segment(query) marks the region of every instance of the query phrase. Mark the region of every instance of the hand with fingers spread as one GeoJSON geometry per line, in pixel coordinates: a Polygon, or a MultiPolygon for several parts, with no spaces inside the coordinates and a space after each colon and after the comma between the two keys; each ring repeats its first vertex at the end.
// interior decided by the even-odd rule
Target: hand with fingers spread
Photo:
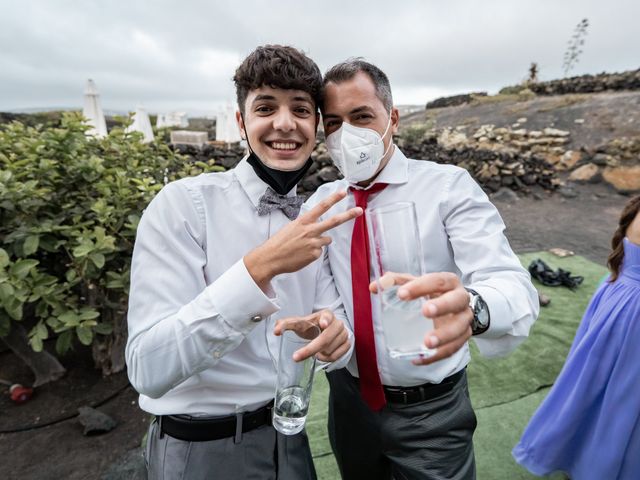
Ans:
{"type": "MultiPolygon", "coordinates": [[[[417,359],[412,362],[416,365],[427,365],[450,356],[462,348],[472,333],[471,326],[473,315],[469,305],[469,294],[462,285],[459,279],[455,274],[448,272],[438,272],[415,277],[405,274],[387,273],[379,281],[383,287],[387,288],[394,285],[400,286],[397,292],[398,297],[403,300],[412,300],[425,296],[429,298],[422,307],[422,314],[434,320],[434,329],[426,334],[424,341],[426,347],[437,349],[435,354],[427,358],[417,359]]],[[[378,293],[378,286],[377,282],[372,282],[369,289],[373,294],[378,293]]]]}
{"type": "Polygon", "coordinates": [[[244,258],[245,265],[255,282],[264,290],[272,278],[278,274],[294,272],[299,270],[321,257],[323,247],[331,243],[331,237],[322,234],[363,214],[362,208],[356,207],[319,222],[320,217],[346,196],[346,191],[341,191],[331,195],[319,203],[312,209],[302,214],[295,220],[288,224],[264,243],[247,254],[244,258]]]}
{"type": "Polygon", "coordinates": [[[274,335],[280,335],[286,330],[295,330],[300,336],[304,337],[309,324],[317,325],[320,329],[321,333],[307,345],[294,353],[294,360],[299,361],[309,357],[315,355],[317,359],[326,362],[333,362],[339,359],[348,352],[351,345],[348,331],[342,321],[336,318],[332,311],[328,310],[321,310],[310,315],[302,317],[290,317],[278,320],[274,329],[274,335]]]}

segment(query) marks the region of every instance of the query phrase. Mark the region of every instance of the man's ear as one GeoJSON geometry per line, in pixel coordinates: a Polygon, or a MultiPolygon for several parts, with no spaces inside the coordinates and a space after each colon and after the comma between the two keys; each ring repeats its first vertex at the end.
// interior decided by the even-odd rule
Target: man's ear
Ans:
{"type": "Polygon", "coordinates": [[[317,111],[316,114],[316,120],[315,125],[316,133],[317,133],[319,125],[321,119],[320,114],[321,113],[317,111]]]}
{"type": "Polygon", "coordinates": [[[240,135],[243,140],[246,140],[247,138],[244,122],[244,120],[241,112],[240,111],[236,111],[236,121],[239,129],[240,135]]]}
{"type": "Polygon", "coordinates": [[[400,118],[399,111],[396,107],[393,107],[391,111],[391,128],[392,134],[396,134],[398,132],[399,126],[399,122],[400,118]]]}

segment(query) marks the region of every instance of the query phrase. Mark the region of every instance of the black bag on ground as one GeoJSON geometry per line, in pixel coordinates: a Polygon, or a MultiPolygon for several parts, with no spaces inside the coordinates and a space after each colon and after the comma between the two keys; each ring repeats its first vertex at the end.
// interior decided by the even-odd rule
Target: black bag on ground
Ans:
{"type": "Polygon", "coordinates": [[[552,270],[542,259],[536,259],[529,265],[528,270],[532,277],[534,278],[544,285],[549,286],[565,286],[573,290],[579,286],[583,281],[583,276],[571,276],[571,272],[560,269],[556,271],[552,270]]]}

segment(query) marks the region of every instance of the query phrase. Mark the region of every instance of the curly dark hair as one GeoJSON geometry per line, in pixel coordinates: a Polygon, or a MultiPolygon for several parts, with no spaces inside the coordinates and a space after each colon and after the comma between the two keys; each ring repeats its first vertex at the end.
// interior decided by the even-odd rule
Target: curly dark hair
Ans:
{"type": "Polygon", "coordinates": [[[236,88],[237,100],[239,109],[244,115],[245,111],[245,102],[249,92],[264,86],[275,88],[300,90],[310,94],[317,108],[320,104],[320,99],[322,84],[322,76],[317,64],[301,51],[289,46],[275,45],[265,45],[257,48],[249,54],[237,69],[233,78],[236,88]]]}
{"type": "Polygon", "coordinates": [[[610,282],[615,281],[618,277],[624,256],[623,239],[626,235],[628,228],[640,211],[640,195],[632,198],[623,209],[619,222],[619,225],[613,236],[611,244],[612,246],[612,251],[608,258],[607,263],[609,270],[611,271],[610,282]]]}

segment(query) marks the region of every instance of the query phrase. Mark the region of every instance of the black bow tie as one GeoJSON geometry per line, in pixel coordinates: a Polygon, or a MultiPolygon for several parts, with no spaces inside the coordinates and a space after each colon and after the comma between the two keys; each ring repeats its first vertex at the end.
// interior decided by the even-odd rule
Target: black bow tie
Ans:
{"type": "Polygon", "coordinates": [[[274,210],[279,209],[291,220],[294,220],[298,216],[303,200],[300,196],[293,196],[279,195],[275,190],[268,186],[265,193],[260,197],[258,207],[258,214],[262,216],[267,214],[274,210]]]}

